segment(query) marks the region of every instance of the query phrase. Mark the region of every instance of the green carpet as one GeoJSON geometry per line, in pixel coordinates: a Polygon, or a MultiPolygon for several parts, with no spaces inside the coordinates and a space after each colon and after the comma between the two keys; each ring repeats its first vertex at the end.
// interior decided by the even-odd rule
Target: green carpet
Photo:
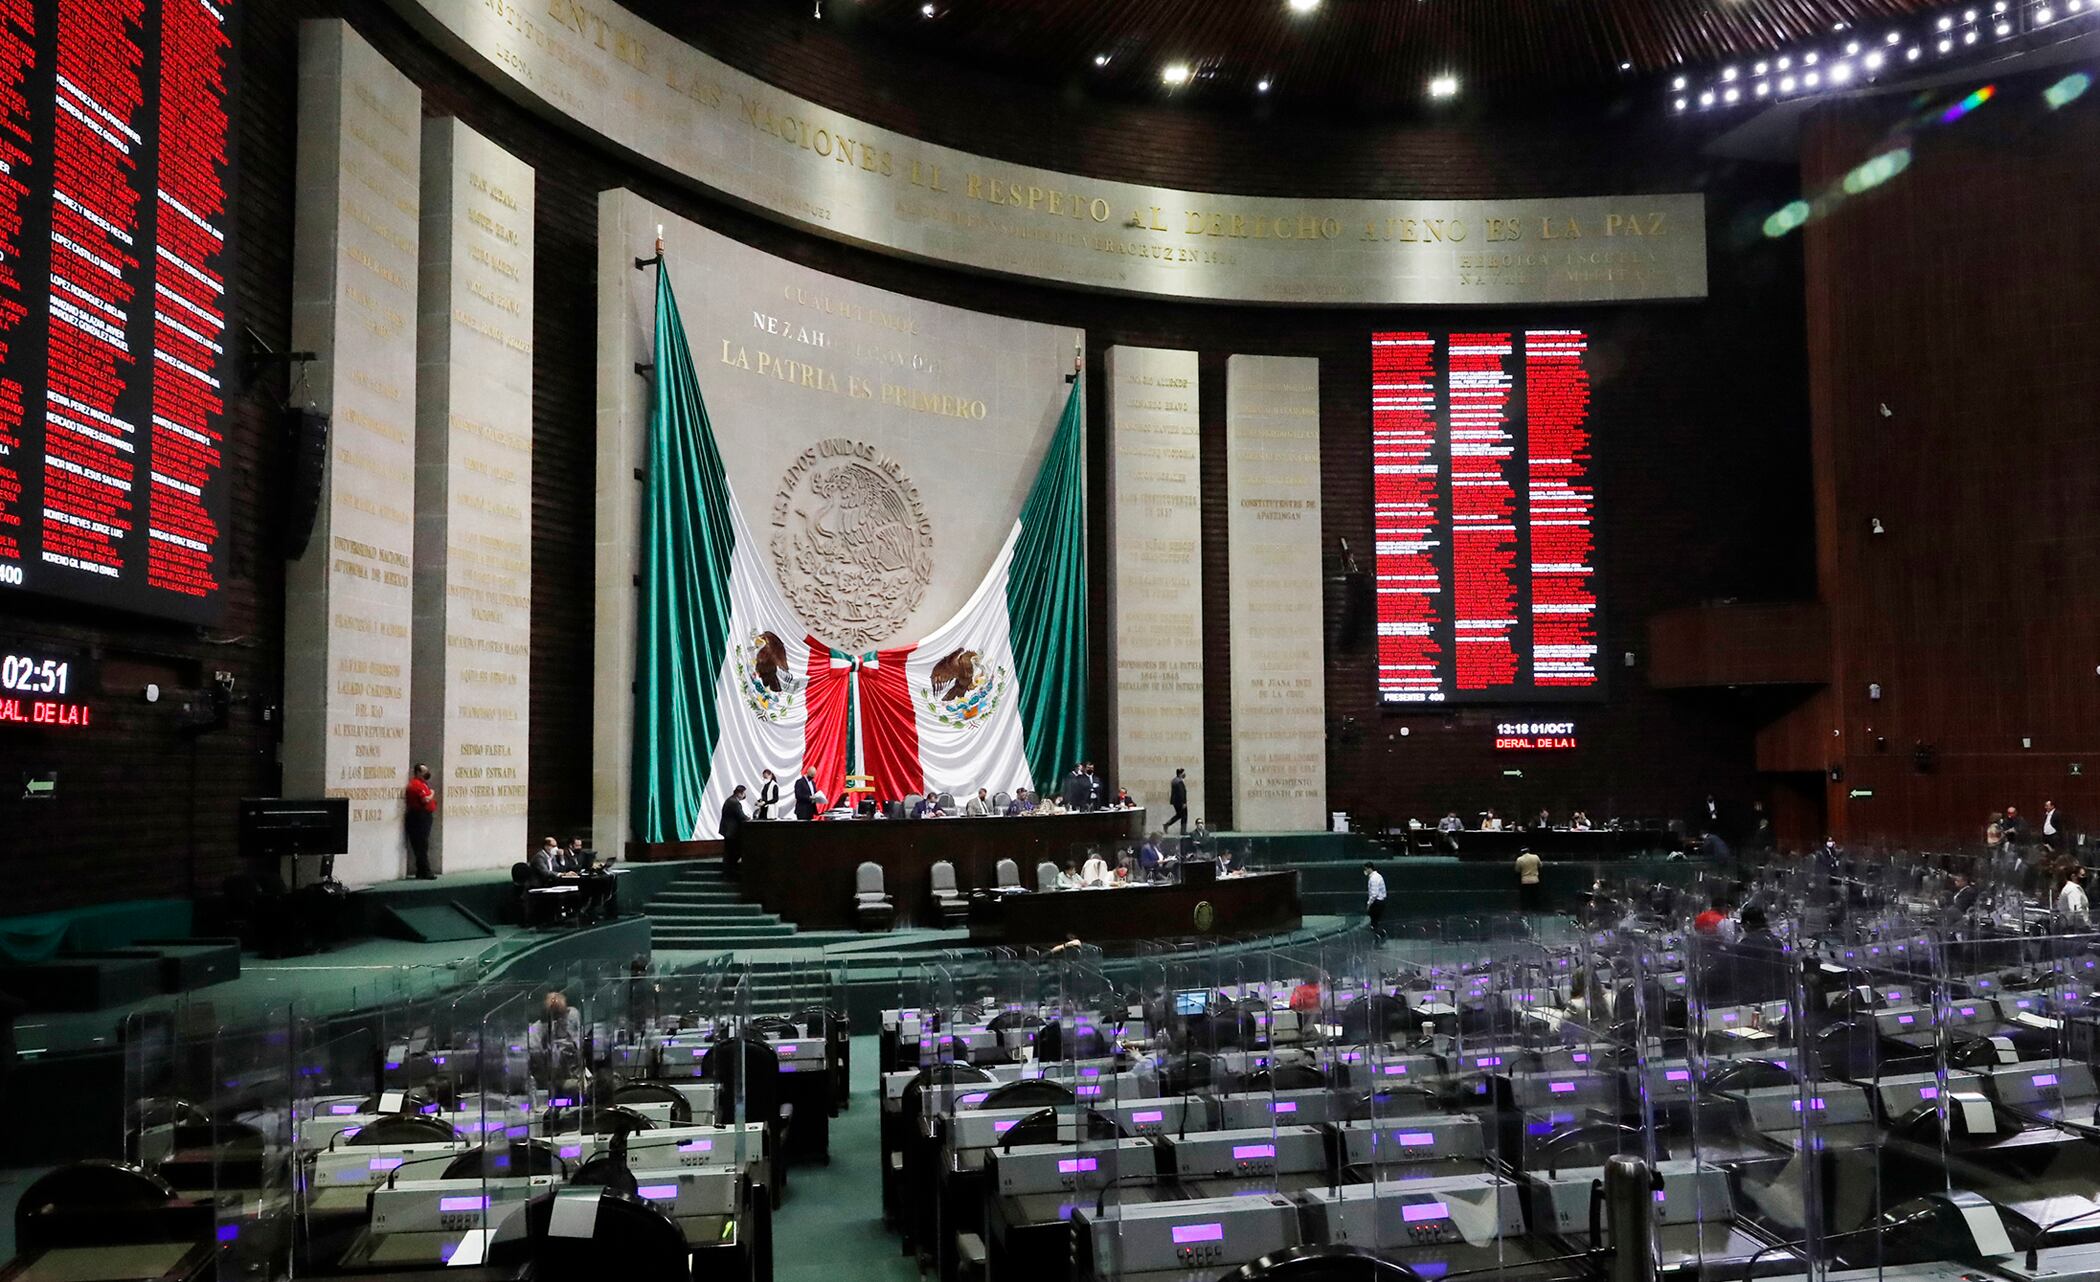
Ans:
{"type": "Polygon", "coordinates": [[[775,1221],[775,1262],[777,1282],[913,1282],[920,1278],[914,1260],[901,1253],[900,1239],[886,1230],[881,1219],[879,1105],[875,1097],[879,1038],[870,1034],[853,1037],[852,1109],[831,1120],[829,1166],[797,1166],[790,1175],[790,1196],[775,1221]]]}

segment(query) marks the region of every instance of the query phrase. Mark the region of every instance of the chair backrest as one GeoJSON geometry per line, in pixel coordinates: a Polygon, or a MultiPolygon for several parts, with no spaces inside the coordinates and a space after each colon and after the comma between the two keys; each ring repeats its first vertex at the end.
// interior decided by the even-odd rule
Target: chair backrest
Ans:
{"type": "Polygon", "coordinates": [[[991,803],[996,810],[1002,812],[1011,804],[1012,798],[1010,794],[1004,791],[999,791],[992,796],[991,803]]]}
{"type": "Polygon", "coordinates": [[[951,862],[943,859],[932,864],[930,872],[932,890],[936,895],[956,893],[957,888],[955,871],[951,862]]]}
{"type": "Polygon", "coordinates": [[[1043,861],[1036,866],[1038,889],[1042,891],[1051,891],[1056,889],[1059,870],[1053,862],[1043,861]]]}
{"type": "Polygon", "coordinates": [[[872,861],[863,861],[856,870],[856,894],[881,894],[884,890],[884,877],[881,865],[872,861]]]}
{"type": "Polygon", "coordinates": [[[915,793],[906,796],[903,800],[905,817],[911,817],[924,799],[923,794],[915,793]]]}
{"type": "Polygon", "coordinates": [[[944,791],[939,794],[938,799],[940,806],[944,809],[952,812],[955,808],[955,802],[952,793],[944,791]]]}
{"type": "Polygon", "coordinates": [[[1018,864],[1014,859],[1007,858],[998,860],[995,866],[996,880],[1000,888],[1011,888],[1020,885],[1018,864]]]}

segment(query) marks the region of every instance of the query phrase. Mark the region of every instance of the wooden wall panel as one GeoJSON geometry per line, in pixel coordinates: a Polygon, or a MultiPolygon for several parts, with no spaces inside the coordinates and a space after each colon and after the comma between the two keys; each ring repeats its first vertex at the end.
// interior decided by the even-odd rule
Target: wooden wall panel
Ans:
{"type": "MultiPolygon", "coordinates": [[[[1845,779],[1829,786],[1834,826],[1854,839],[1912,842],[1979,835],[1988,813],[2012,803],[2037,813],[2049,797],[2086,822],[2100,821],[2100,440],[2093,407],[2100,403],[2100,261],[2090,249],[2090,211],[2100,196],[2100,112],[2090,97],[2057,112],[2042,103],[2047,77],[2001,85],[1996,100],[1955,126],[1901,136],[1913,149],[1910,167],[1895,180],[1809,224],[1805,236],[1821,593],[1831,609],[1836,722],[1842,730],[1845,779]],[[1938,750],[1934,769],[1920,772],[1911,751],[1920,742],[1938,750]]],[[[1818,191],[1887,146],[1906,104],[1855,103],[1824,109],[1804,131],[1804,185],[1818,191]]]]}

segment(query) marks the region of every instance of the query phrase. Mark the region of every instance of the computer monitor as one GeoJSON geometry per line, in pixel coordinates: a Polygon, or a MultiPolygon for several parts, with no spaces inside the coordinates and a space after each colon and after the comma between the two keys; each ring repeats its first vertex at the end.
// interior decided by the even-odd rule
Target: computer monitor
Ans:
{"type": "Polygon", "coordinates": [[[272,798],[243,798],[239,804],[238,840],[241,853],[249,859],[265,859],[296,855],[340,855],[348,851],[348,799],[339,797],[302,799],[272,798]]]}
{"type": "Polygon", "coordinates": [[[1210,995],[1207,989],[1177,991],[1174,996],[1174,1014],[1182,1016],[1192,1016],[1205,1014],[1208,1009],[1210,995]]]}

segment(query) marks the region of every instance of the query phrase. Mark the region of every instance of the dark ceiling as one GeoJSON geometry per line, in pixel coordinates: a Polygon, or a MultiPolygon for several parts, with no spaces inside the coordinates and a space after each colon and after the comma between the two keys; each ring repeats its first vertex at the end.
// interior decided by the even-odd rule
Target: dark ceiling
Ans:
{"type": "MultiPolygon", "coordinates": [[[[1284,0],[932,0],[932,17],[922,12],[927,0],[822,0],[822,21],[894,55],[905,50],[972,70],[1121,97],[1177,98],[1201,105],[1245,104],[1267,78],[1269,100],[1374,109],[1420,106],[1433,76],[1456,75],[1464,98],[1486,95],[1533,97],[1552,90],[1630,88],[1679,65],[1695,68],[1846,30],[1877,32],[1877,22],[1937,7],[1922,0],[1321,0],[1310,13],[1294,13],[1284,0]],[[1161,83],[1161,68],[1177,61],[1191,68],[1192,83],[1172,92],[1161,83]]],[[[812,22],[817,0],[778,0],[812,22]]],[[[906,66],[916,75],[933,70],[921,61],[906,66]]]]}

